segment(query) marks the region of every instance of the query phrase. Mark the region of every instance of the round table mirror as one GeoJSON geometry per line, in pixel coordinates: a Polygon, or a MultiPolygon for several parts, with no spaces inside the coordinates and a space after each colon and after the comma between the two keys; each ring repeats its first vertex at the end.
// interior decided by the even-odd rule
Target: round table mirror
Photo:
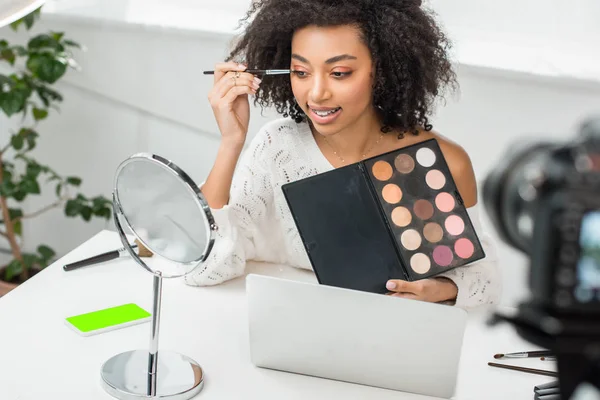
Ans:
{"type": "Polygon", "coordinates": [[[118,167],[115,176],[113,195],[114,223],[124,246],[135,261],[154,276],[154,283],[150,346],[149,350],[134,350],[116,355],[104,363],[101,372],[103,388],[114,397],[125,400],[158,398],[180,400],[189,399],[202,391],[204,373],[199,364],[190,358],[174,352],[158,350],[158,337],[161,309],[162,279],[180,277],[191,272],[205,261],[212,249],[216,227],[209,207],[198,187],[187,174],[170,161],[156,155],[142,153],[131,156],[118,167]],[[151,257],[141,257],[142,249],[136,249],[136,243],[151,252],[151,257]]]}

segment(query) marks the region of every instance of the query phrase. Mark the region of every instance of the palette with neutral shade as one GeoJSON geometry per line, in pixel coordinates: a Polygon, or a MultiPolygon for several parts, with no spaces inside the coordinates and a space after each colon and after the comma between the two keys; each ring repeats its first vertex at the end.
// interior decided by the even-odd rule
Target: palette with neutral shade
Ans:
{"type": "Polygon", "coordinates": [[[418,280],[439,274],[482,258],[484,254],[437,142],[431,140],[282,185],[282,189],[318,281],[322,284],[379,293],[387,293],[386,282],[390,279],[418,280]]]}
{"type": "Polygon", "coordinates": [[[437,141],[430,140],[375,157],[365,161],[372,185],[391,233],[394,237],[397,249],[409,281],[432,276],[483,258],[485,254],[477,237],[437,141]]]}

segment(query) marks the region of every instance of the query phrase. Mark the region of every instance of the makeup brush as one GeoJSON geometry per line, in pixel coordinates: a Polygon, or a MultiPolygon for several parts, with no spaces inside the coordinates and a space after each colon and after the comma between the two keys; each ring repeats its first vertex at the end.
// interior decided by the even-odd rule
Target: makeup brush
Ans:
{"type": "MultiPolygon", "coordinates": [[[[241,72],[245,72],[250,73],[256,75],[279,75],[290,74],[292,71],[288,69],[273,69],[269,70],[253,69],[249,69],[244,71],[238,71],[241,72]]],[[[205,75],[214,75],[215,71],[211,70],[207,71],[203,71],[204,76],[205,75]]],[[[232,72],[234,71],[229,71],[232,72]]]]}
{"type": "MultiPolygon", "coordinates": [[[[127,254],[127,251],[125,247],[115,250],[110,251],[75,262],[68,264],[64,265],[63,268],[64,271],[70,271],[95,264],[119,258],[125,254],[127,254]]],[[[138,255],[141,257],[152,257],[153,253],[144,246],[136,239],[134,243],[130,246],[134,249],[138,249],[138,255]]]]}
{"type": "Polygon", "coordinates": [[[552,394],[549,394],[545,395],[539,394],[535,394],[534,399],[535,400],[561,400],[561,396],[560,393],[556,393],[552,394]]]}
{"type": "Polygon", "coordinates": [[[500,364],[496,363],[488,362],[488,365],[494,367],[513,370],[523,372],[541,375],[548,376],[557,377],[558,375],[556,372],[544,370],[529,368],[521,367],[512,365],[500,364]]]}
{"type": "Polygon", "coordinates": [[[534,392],[536,395],[543,396],[553,394],[560,394],[560,388],[558,387],[553,387],[546,389],[534,390],[534,392]]]}
{"type": "Polygon", "coordinates": [[[559,382],[557,381],[553,381],[548,383],[537,385],[534,387],[534,391],[544,390],[552,388],[558,388],[559,386],[559,382]]]}
{"type": "Polygon", "coordinates": [[[137,239],[134,242],[136,246],[137,244],[138,250],[138,255],[141,257],[146,257],[148,258],[153,256],[153,253],[148,249],[137,239]]]}
{"type": "Polygon", "coordinates": [[[495,354],[494,357],[495,359],[510,358],[525,358],[540,357],[544,357],[553,356],[554,354],[550,351],[530,351],[528,352],[522,352],[502,354],[495,354]]]}

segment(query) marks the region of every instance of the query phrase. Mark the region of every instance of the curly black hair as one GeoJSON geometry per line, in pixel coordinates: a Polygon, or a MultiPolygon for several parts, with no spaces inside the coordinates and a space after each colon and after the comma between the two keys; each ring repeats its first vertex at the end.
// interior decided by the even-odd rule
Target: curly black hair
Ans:
{"type": "MultiPolygon", "coordinates": [[[[383,125],[382,132],[397,130],[401,138],[406,131],[418,135],[418,129],[432,130],[428,118],[437,97],[441,97],[448,86],[455,88],[456,77],[448,57],[450,42],[435,21],[432,13],[421,8],[421,0],[255,0],[240,24],[244,29],[227,59],[246,63],[249,68],[267,69],[290,68],[292,36],[296,30],[310,25],[323,26],[353,25],[359,28],[364,42],[370,50],[375,66],[375,74],[372,102],[379,114],[383,125]]],[[[274,106],[278,113],[291,117],[298,122],[306,121],[307,117],[295,101],[288,75],[270,77],[264,80],[256,94],[254,104],[263,107],[274,106]]]]}

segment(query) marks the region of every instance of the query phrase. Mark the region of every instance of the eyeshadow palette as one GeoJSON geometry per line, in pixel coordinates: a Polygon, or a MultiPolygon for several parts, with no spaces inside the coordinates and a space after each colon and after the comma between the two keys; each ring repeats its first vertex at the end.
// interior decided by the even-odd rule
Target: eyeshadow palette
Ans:
{"type": "Polygon", "coordinates": [[[379,200],[379,204],[391,233],[395,238],[399,256],[411,280],[429,277],[485,257],[483,250],[438,144],[436,140],[429,140],[424,142],[370,159],[364,162],[370,178],[370,182],[379,200]]]}
{"type": "Polygon", "coordinates": [[[314,270],[320,283],[360,290],[384,293],[386,280],[395,278],[412,281],[430,277],[483,258],[485,255],[437,141],[432,139],[282,186],[283,192],[314,270]]]}

